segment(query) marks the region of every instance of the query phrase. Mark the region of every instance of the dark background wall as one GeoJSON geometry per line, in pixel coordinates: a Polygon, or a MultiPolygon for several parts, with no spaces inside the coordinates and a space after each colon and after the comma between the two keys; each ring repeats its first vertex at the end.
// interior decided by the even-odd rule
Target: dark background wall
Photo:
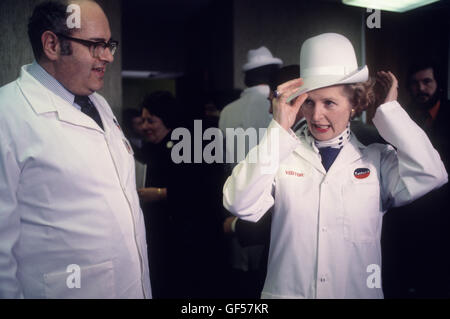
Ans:
{"type": "Polygon", "coordinates": [[[172,0],[155,0],[151,1],[127,1],[123,3],[123,37],[124,50],[123,70],[155,71],[163,73],[162,78],[158,76],[148,79],[130,79],[124,78],[124,103],[132,107],[148,92],[164,88],[174,93],[188,104],[194,114],[201,113],[200,99],[208,92],[220,89],[229,89],[233,87],[233,66],[232,9],[233,1],[225,0],[198,0],[194,1],[172,0]]]}
{"type": "MultiPolygon", "coordinates": [[[[265,45],[286,64],[298,63],[301,44],[306,38],[324,32],[336,32],[344,34],[353,42],[360,64],[366,62],[371,70],[392,69],[399,78],[400,86],[400,100],[407,103],[405,80],[407,66],[415,53],[432,50],[441,62],[446,80],[449,67],[449,17],[448,6],[444,1],[405,13],[381,12],[381,29],[369,29],[363,25],[368,14],[364,8],[344,6],[337,0],[271,0],[197,0],[193,1],[175,0],[101,0],[101,4],[109,17],[113,34],[120,42],[119,50],[105,77],[105,87],[101,92],[108,100],[117,114],[123,106],[137,107],[143,96],[148,92],[160,89],[167,89],[186,101],[186,108],[192,109],[192,113],[201,114],[204,96],[244,87],[241,68],[246,60],[247,51],[265,45]],[[143,80],[121,78],[121,70],[161,71],[164,76],[143,80]]],[[[0,5],[0,32],[1,36],[0,59],[2,66],[0,73],[0,86],[18,77],[20,66],[31,62],[33,58],[26,32],[26,22],[34,6],[43,0],[1,0],[0,5]]],[[[449,88],[448,83],[444,83],[444,87],[449,88]]]]}
{"type": "Polygon", "coordinates": [[[294,64],[299,64],[300,49],[303,42],[308,38],[326,32],[336,32],[348,37],[354,46],[359,62],[362,62],[361,49],[361,21],[362,9],[346,6],[339,3],[327,1],[307,1],[281,0],[276,2],[265,0],[249,0],[245,1],[235,1],[233,21],[234,49],[234,86],[244,88],[242,66],[246,62],[248,50],[264,45],[269,48],[274,56],[281,58],[285,65],[294,64]]]}
{"type": "MultiPolygon", "coordinates": [[[[178,96],[190,101],[186,107],[200,110],[200,97],[218,91],[228,91],[234,88],[244,89],[242,69],[248,50],[264,45],[287,64],[298,63],[301,44],[309,37],[325,32],[338,32],[348,37],[354,45],[359,63],[367,63],[372,76],[376,70],[390,69],[399,77],[401,102],[408,103],[406,88],[406,70],[415,55],[434,52],[441,64],[447,82],[449,36],[449,3],[443,1],[405,13],[381,12],[381,29],[370,29],[366,27],[366,20],[369,15],[364,8],[346,6],[337,0],[279,0],[275,2],[271,0],[201,0],[195,1],[169,0],[137,1],[123,3],[124,39],[123,68],[127,70],[147,70],[184,74],[179,77],[171,77],[174,84],[169,86],[178,96]]],[[[156,77],[152,80],[133,82],[133,92],[124,91],[124,100],[133,106],[146,92],[163,87],[156,77]]],[[[124,86],[129,87],[128,80],[124,79],[124,86]]],[[[448,84],[443,82],[443,87],[447,88],[448,84]]],[[[368,113],[369,120],[373,112],[368,113]]]]}

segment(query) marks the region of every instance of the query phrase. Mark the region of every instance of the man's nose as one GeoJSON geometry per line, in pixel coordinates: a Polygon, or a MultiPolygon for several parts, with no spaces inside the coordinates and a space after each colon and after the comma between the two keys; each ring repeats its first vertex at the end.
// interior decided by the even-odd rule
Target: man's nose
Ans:
{"type": "Polygon", "coordinates": [[[427,87],[424,83],[420,82],[419,85],[419,89],[421,92],[425,92],[427,89],[427,87]]]}
{"type": "Polygon", "coordinates": [[[109,63],[112,63],[114,60],[114,56],[113,56],[109,47],[108,47],[104,49],[102,53],[99,57],[102,61],[109,63]]]}

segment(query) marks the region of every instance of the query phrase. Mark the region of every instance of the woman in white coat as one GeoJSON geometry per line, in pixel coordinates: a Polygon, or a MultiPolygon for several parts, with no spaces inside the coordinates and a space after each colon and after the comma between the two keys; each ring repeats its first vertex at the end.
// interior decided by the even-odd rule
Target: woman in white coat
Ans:
{"type": "Polygon", "coordinates": [[[412,121],[397,101],[397,80],[391,72],[378,72],[378,81],[383,93],[383,103],[378,107],[373,121],[381,136],[392,145],[374,144],[363,146],[349,130],[349,119],[365,109],[374,98],[373,85],[368,79],[368,67],[358,68],[353,46],[343,35],[327,33],[306,40],[302,47],[300,56],[301,78],[287,82],[277,88],[273,102],[274,117],[259,145],[250,151],[246,159],[236,166],[224,186],[223,204],[229,211],[246,220],[257,221],[270,207],[274,206],[267,276],[262,294],[262,298],[382,298],[381,279],[381,249],[380,240],[383,215],[389,207],[404,205],[447,182],[447,174],[438,154],[423,131],[412,121]],[[308,126],[295,134],[290,129],[301,106],[308,126]]]}

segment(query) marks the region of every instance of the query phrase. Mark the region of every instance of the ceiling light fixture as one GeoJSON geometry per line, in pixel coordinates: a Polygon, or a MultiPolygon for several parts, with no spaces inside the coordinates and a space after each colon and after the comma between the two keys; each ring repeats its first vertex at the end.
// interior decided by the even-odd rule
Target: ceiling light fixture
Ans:
{"type": "Polygon", "coordinates": [[[439,1],[440,0],[342,0],[343,4],[361,7],[374,9],[378,9],[386,11],[399,12],[405,12],[411,10],[439,1]]]}

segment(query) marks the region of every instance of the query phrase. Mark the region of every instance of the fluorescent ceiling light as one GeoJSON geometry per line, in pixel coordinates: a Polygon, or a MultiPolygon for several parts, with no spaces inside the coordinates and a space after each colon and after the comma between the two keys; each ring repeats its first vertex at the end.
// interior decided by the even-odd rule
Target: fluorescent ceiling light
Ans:
{"type": "Polygon", "coordinates": [[[439,1],[440,0],[342,0],[343,4],[349,5],[367,8],[384,10],[387,11],[400,12],[404,12],[439,1]]]}

